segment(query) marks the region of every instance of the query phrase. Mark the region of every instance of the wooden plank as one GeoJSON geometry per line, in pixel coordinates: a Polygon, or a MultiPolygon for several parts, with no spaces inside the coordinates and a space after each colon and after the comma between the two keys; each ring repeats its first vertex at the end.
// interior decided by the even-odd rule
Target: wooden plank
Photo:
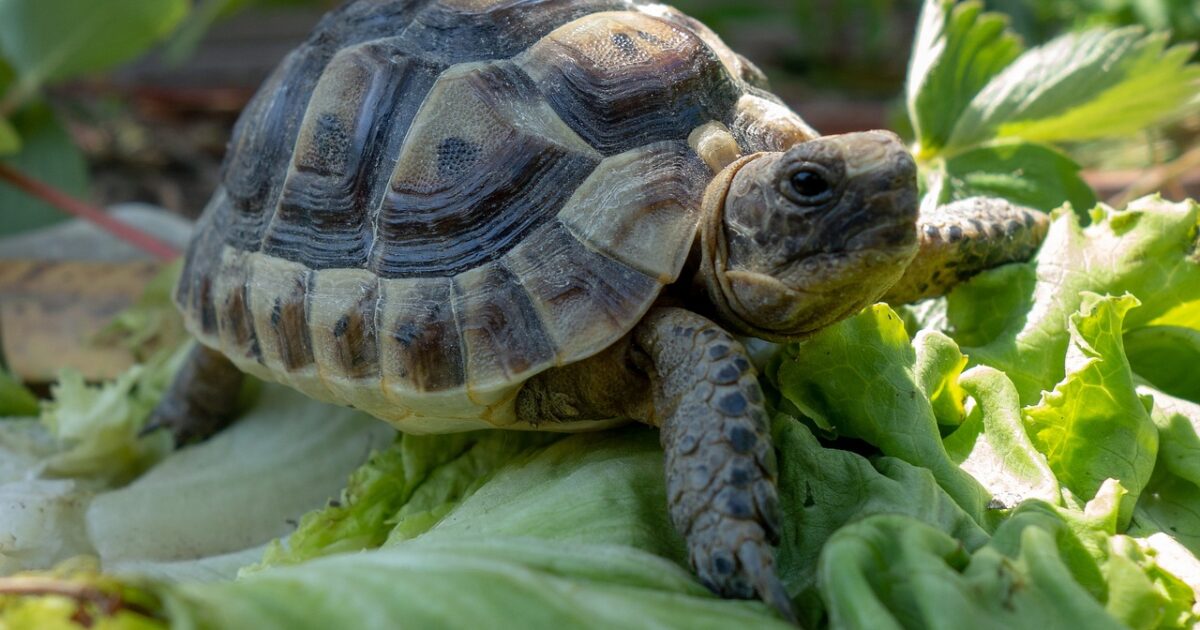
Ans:
{"type": "Polygon", "coordinates": [[[132,262],[112,263],[67,261],[0,260],[0,356],[12,371],[24,381],[36,384],[53,382],[60,368],[72,367],[81,371],[89,381],[113,378],[133,364],[133,357],[122,347],[104,347],[97,343],[96,336],[116,314],[133,304],[162,267],[157,262],[132,262]]]}

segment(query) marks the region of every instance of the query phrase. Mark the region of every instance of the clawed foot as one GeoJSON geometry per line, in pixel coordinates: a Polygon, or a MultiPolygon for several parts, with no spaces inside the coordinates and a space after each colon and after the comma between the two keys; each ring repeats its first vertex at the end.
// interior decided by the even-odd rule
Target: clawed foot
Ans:
{"type": "Polygon", "coordinates": [[[691,564],[703,583],[721,596],[736,598],[760,598],[792,622],[797,621],[789,598],[775,571],[773,546],[779,542],[780,520],[775,484],[777,472],[768,419],[757,378],[742,345],[717,325],[691,312],[663,307],[650,313],[636,332],[638,345],[651,361],[657,412],[665,454],[668,501],[672,522],[687,541],[691,564]]]}
{"type": "Polygon", "coordinates": [[[711,511],[698,518],[688,538],[690,561],[700,580],[711,590],[724,597],[747,599],[757,597],[772,607],[794,624],[797,620],[787,593],[777,575],[774,560],[774,546],[778,544],[777,500],[774,487],[760,478],[754,485],[754,490],[727,485],[716,497],[715,503],[720,511],[711,511]]]}
{"type": "Polygon", "coordinates": [[[161,401],[154,410],[147,424],[141,432],[142,436],[164,429],[172,433],[176,449],[206,439],[232,423],[237,411],[237,403],[244,376],[230,361],[218,352],[198,345],[190,354],[161,401]]]}

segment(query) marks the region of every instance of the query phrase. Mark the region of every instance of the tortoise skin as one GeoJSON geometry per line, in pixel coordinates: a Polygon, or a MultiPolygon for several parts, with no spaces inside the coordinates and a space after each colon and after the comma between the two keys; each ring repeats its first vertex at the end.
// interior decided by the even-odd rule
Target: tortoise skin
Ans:
{"type": "MultiPolygon", "coordinates": [[[[360,408],[409,432],[442,432],[491,427],[524,428],[513,408],[521,384],[540,372],[592,356],[628,334],[667,285],[678,280],[697,232],[702,195],[715,174],[695,147],[694,131],[714,123],[736,141],[738,155],[780,150],[817,135],[763,88],[762,74],[700,23],[665,5],[628,0],[357,0],[328,14],[305,44],[290,54],[257,94],[234,130],[219,189],[206,209],[175,295],[191,332],[249,374],[293,386],[314,398],[360,408]]],[[[556,423],[553,430],[595,429],[596,421],[556,423]]]]}

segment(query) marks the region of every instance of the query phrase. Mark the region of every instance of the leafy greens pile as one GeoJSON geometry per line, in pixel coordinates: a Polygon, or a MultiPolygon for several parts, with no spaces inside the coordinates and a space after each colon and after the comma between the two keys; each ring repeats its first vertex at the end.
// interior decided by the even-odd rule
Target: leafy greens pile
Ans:
{"type": "MultiPolygon", "coordinates": [[[[929,204],[988,194],[1056,210],[1046,243],[1035,261],[985,272],[943,299],[896,311],[882,303],[801,343],[781,346],[767,362],[763,382],[772,398],[785,527],[778,558],[781,574],[807,624],[814,627],[1190,627],[1200,620],[1200,380],[1200,205],[1145,198],[1122,210],[1097,205],[1070,158],[1051,145],[1149,125],[1195,100],[1200,73],[1158,37],[1127,30],[1085,32],[1027,51],[976,4],[930,0],[925,9],[908,93],[929,204]]],[[[120,447],[145,419],[144,392],[155,388],[145,371],[97,390],[67,380],[40,419],[0,421],[0,523],[19,523],[0,533],[0,574],[48,564],[82,552],[98,557],[102,568],[78,560],[46,573],[0,578],[0,626],[67,624],[82,611],[116,627],[233,627],[556,626],[785,627],[761,603],[715,600],[685,570],[683,544],[668,523],[656,433],[642,427],[575,436],[492,432],[393,439],[382,423],[269,385],[242,421],[209,443],[174,454],[120,488],[87,466],[47,471],[44,463],[66,453],[99,453],[66,461],[143,461],[120,447]],[[340,498],[283,526],[330,495],[354,467],[340,498]],[[19,499],[46,508],[36,514],[14,508],[19,499]],[[5,596],[18,587],[45,597],[5,596]],[[70,422],[101,408],[103,419],[70,422]],[[114,579],[128,570],[155,577],[114,579]]],[[[29,398],[0,377],[0,409],[28,412],[29,398]]]]}

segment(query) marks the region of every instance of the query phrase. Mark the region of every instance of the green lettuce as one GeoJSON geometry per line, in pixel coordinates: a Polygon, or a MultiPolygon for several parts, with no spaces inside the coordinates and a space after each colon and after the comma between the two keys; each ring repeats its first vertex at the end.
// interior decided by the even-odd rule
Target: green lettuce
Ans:
{"type": "Polygon", "coordinates": [[[1126,313],[1137,306],[1137,300],[1130,296],[1105,298],[1085,292],[1080,311],[1071,317],[1068,327],[1072,339],[1067,354],[1067,376],[1052,391],[1044,392],[1039,403],[1024,410],[1026,425],[1033,443],[1044,456],[1057,477],[1075,496],[1087,499],[1095,495],[1106,479],[1118,479],[1126,491],[1119,521],[1128,524],[1134,504],[1150,477],[1158,452],[1158,434],[1150,417],[1152,400],[1138,396],[1122,345],[1122,329],[1126,313]]]}
{"type": "Polygon", "coordinates": [[[956,289],[947,298],[945,330],[959,343],[974,365],[989,365],[1005,373],[1014,382],[1023,404],[1032,404],[1066,377],[1064,358],[1072,338],[1068,323],[1084,302],[1086,293],[1135,296],[1141,305],[1128,313],[1123,322],[1124,330],[1137,329],[1200,299],[1200,259],[1196,255],[1200,207],[1196,202],[1171,203],[1154,196],[1135,201],[1124,211],[1101,206],[1092,211],[1092,224],[1084,228],[1073,213],[1059,213],[1051,225],[1042,250],[1031,263],[1011,265],[977,276],[956,289]]]}
{"type": "MultiPolygon", "coordinates": [[[[920,381],[935,382],[941,379],[928,377],[929,368],[916,366],[918,357],[899,316],[886,305],[875,305],[862,314],[820,332],[804,342],[785,346],[767,372],[784,398],[820,426],[830,428],[844,436],[860,439],[878,447],[884,454],[930,470],[941,486],[978,522],[983,524],[988,495],[981,485],[952,461],[943,443],[933,406],[920,381]]],[[[932,347],[921,355],[926,366],[941,366],[941,373],[951,373],[961,368],[959,349],[953,343],[932,347]]]]}
{"type": "Polygon", "coordinates": [[[0,420],[4,417],[11,417],[32,416],[37,414],[39,409],[37,398],[26,388],[9,372],[0,367],[0,420]]]}
{"type": "Polygon", "coordinates": [[[1062,502],[1059,483],[1043,455],[1037,449],[1025,430],[1015,387],[1003,373],[985,366],[979,366],[965,373],[959,381],[966,394],[974,399],[975,404],[965,424],[945,440],[946,447],[960,467],[978,480],[992,496],[991,503],[997,506],[1014,506],[1027,499],[1037,499],[1056,504],[1062,502]]]}

